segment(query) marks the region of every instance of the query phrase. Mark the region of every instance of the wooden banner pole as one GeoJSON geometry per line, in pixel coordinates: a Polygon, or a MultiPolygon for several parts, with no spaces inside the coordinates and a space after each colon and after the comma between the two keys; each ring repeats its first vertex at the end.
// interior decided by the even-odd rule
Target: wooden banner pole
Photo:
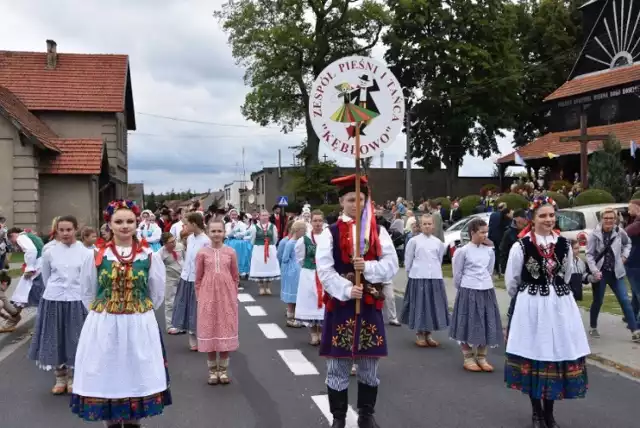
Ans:
{"type": "MultiPolygon", "coordinates": [[[[362,206],[362,202],[360,197],[361,191],[361,179],[360,144],[360,122],[356,123],[355,138],[355,175],[356,211],[356,215],[355,250],[354,257],[359,258],[361,257],[361,248],[360,244],[361,238],[361,228],[362,206]]],[[[362,287],[361,281],[362,271],[356,270],[355,273],[355,287],[362,287]]],[[[356,299],[355,310],[356,315],[361,314],[361,299],[356,299]]]]}

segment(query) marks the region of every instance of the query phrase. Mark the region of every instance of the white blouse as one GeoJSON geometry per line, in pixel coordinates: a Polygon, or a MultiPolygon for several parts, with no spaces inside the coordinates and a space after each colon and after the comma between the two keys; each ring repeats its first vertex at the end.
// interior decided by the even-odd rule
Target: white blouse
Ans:
{"type": "Polygon", "coordinates": [[[137,235],[140,240],[145,239],[149,244],[159,242],[161,239],[162,231],[160,227],[156,223],[152,222],[142,222],[139,226],[137,230],[137,235]]]}
{"type": "Polygon", "coordinates": [[[196,277],[196,266],[195,264],[196,256],[200,249],[211,245],[210,239],[204,232],[198,235],[192,234],[187,237],[187,247],[182,269],[181,278],[186,281],[194,282],[196,277]]]}
{"type": "MultiPolygon", "coordinates": [[[[317,248],[316,249],[316,267],[319,278],[325,290],[333,297],[341,301],[347,301],[351,299],[351,292],[353,285],[349,280],[339,275],[336,271],[334,266],[333,249],[333,240],[330,229],[325,229],[322,234],[316,237],[317,248]]],[[[382,253],[380,259],[376,261],[365,261],[365,268],[363,273],[366,280],[372,283],[386,283],[391,282],[393,278],[398,271],[399,267],[398,259],[394,245],[388,233],[384,227],[381,227],[379,237],[382,253]]],[[[352,227],[352,240],[355,249],[356,242],[355,235],[355,221],[352,227]]],[[[342,220],[346,222],[352,220],[343,214],[342,220]]]]}
{"type": "Polygon", "coordinates": [[[415,236],[408,241],[405,251],[405,266],[408,273],[408,277],[414,279],[443,279],[442,268],[442,263],[446,250],[445,244],[436,237],[432,235],[427,236],[421,233],[415,236]]]}
{"type": "Polygon", "coordinates": [[[81,300],[82,292],[82,286],[80,280],[81,269],[88,254],[93,256],[95,252],[85,247],[81,242],[76,242],[68,246],[62,243],[58,243],[49,247],[48,251],[44,253],[42,267],[42,278],[45,286],[45,290],[42,297],[47,300],[52,301],[77,301],[81,300]]]}
{"type": "Polygon", "coordinates": [[[246,224],[239,220],[234,222],[229,222],[225,224],[225,234],[226,238],[242,239],[246,238],[248,228],[246,224]]]}
{"type": "Polygon", "coordinates": [[[36,278],[40,273],[41,268],[42,264],[42,257],[38,258],[37,252],[38,253],[37,249],[29,237],[25,234],[19,234],[17,238],[17,243],[18,245],[24,253],[25,272],[36,272],[31,278],[32,279],[36,278]]]}
{"type": "Polygon", "coordinates": [[[454,284],[456,288],[465,288],[479,290],[486,290],[494,287],[492,278],[495,262],[495,255],[493,247],[469,243],[455,251],[452,262],[454,284]]]}
{"type": "MultiPolygon", "coordinates": [[[[159,308],[164,301],[165,289],[165,267],[159,254],[154,252],[148,248],[144,248],[142,252],[136,255],[134,261],[141,260],[145,260],[151,257],[151,264],[148,275],[148,282],[149,296],[153,304],[155,309],[159,308]]],[[[95,257],[93,251],[87,251],[84,257],[83,263],[80,271],[81,297],[84,305],[88,309],[95,298],[98,286],[98,279],[97,268],[95,264],[95,257]]],[[[114,261],[118,259],[111,249],[107,248],[103,256],[109,260],[114,261]]],[[[126,256],[131,255],[131,247],[121,247],[117,246],[116,251],[126,256]]]]}

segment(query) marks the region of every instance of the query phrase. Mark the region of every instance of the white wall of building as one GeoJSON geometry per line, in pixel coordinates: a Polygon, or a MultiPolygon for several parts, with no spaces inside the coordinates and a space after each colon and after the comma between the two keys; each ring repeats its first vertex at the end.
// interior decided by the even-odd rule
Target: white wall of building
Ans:
{"type": "Polygon", "coordinates": [[[240,190],[245,188],[245,182],[238,180],[239,181],[234,181],[224,186],[225,198],[225,208],[230,205],[239,210],[243,212],[245,207],[241,206],[240,190]]]}

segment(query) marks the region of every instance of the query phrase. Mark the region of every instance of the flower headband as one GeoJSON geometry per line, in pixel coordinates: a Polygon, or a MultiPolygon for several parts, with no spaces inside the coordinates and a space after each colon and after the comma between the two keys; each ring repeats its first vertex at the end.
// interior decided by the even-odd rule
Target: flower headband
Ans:
{"type": "Polygon", "coordinates": [[[140,209],[134,201],[128,200],[114,200],[109,203],[103,213],[103,217],[105,222],[109,223],[113,215],[117,210],[122,209],[127,209],[132,211],[136,217],[136,218],[140,216],[140,209]]]}
{"type": "Polygon", "coordinates": [[[529,207],[529,216],[532,220],[534,212],[543,206],[548,205],[552,206],[555,210],[557,207],[557,202],[550,197],[546,195],[542,195],[535,198],[531,203],[529,207]]]}

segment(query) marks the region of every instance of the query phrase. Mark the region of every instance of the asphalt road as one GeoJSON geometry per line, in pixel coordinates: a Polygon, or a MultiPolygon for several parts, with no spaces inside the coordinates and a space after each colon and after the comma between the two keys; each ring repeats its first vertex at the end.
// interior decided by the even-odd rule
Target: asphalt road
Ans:
{"type": "MultiPolygon", "coordinates": [[[[146,428],[198,428],[202,427],[271,428],[328,427],[329,423],[321,408],[326,402],[324,381],[325,361],[317,355],[317,348],[310,347],[305,329],[285,328],[284,306],[276,295],[268,297],[257,296],[256,286],[245,284],[255,302],[240,302],[240,350],[232,355],[231,366],[232,385],[208,386],[205,354],[189,353],[186,336],[168,336],[165,341],[169,358],[174,404],[167,408],[164,415],[145,421],[146,428]],[[266,315],[252,317],[246,307],[260,306],[266,315]]],[[[377,408],[380,427],[409,428],[419,427],[470,428],[527,427],[530,423],[529,399],[520,393],[506,389],[502,380],[502,351],[494,350],[489,359],[497,367],[494,374],[471,374],[463,371],[461,355],[455,343],[447,339],[446,332],[434,335],[443,345],[438,349],[419,349],[413,344],[414,334],[403,327],[387,327],[391,356],[381,362],[381,385],[377,408]]],[[[88,426],[68,411],[68,397],[53,397],[49,391],[53,384],[53,374],[40,371],[26,357],[28,342],[0,362],[0,428],[71,428],[88,426]]],[[[590,366],[590,390],[585,400],[571,400],[557,404],[557,419],[562,427],[637,427],[637,399],[640,395],[640,383],[590,366]]],[[[350,395],[355,409],[356,391],[354,378],[350,395]]]]}

